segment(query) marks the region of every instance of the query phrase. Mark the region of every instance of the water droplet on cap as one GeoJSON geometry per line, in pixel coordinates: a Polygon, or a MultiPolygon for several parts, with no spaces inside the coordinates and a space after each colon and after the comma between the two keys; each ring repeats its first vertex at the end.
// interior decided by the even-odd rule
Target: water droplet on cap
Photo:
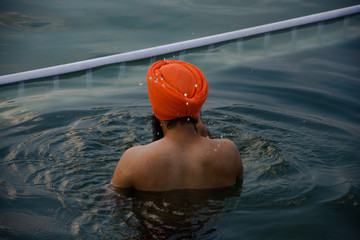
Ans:
{"type": "Polygon", "coordinates": [[[150,75],[149,80],[152,80],[152,76],[151,77],[150,75]]]}
{"type": "Polygon", "coordinates": [[[197,87],[197,84],[195,84],[195,87],[197,87]]]}
{"type": "Polygon", "coordinates": [[[187,93],[184,93],[184,96],[187,97],[187,93]]]}
{"type": "Polygon", "coordinates": [[[187,105],[190,103],[186,102],[186,106],[187,105]]]}
{"type": "Polygon", "coordinates": [[[155,83],[159,82],[158,81],[158,78],[155,78],[155,83]]]}

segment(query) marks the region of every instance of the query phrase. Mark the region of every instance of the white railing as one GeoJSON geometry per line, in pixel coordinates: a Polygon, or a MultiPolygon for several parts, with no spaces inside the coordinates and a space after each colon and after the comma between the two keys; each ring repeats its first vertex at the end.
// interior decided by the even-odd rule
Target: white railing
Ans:
{"type": "MultiPolygon", "coordinates": [[[[318,23],[321,30],[323,20],[324,21],[344,17],[344,26],[346,26],[348,20],[347,16],[358,13],[360,12],[360,5],[349,7],[292,19],[272,23],[244,29],[195,39],[154,47],[103,57],[50,67],[34,70],[11,74],[0,76],[0,85],[14,83],[34,79],[52,76],[57,76],[63,74],[85,70],[91,73],[91,69],[97,67],[117,63],[123,63],[136,60],[155,57],[161,55],[177,52],[181,52],[185,50],[205,46],[227,41],[239,39],[260,34],[267,33],[284,29],[297,28],[295,27],[313,23],[318,23]]],[[[297,33],[293,31],[293,35],[297,33]]]]}

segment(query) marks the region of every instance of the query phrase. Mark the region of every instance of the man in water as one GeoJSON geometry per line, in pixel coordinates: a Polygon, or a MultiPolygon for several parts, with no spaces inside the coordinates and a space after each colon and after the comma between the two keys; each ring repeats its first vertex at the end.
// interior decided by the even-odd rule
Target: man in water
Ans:
{"type": "Polygon", "coordinates": [[[197,67],[185,62],[174,60],[163,60],[155,63],[150,67],[147,76],[147,81],[150,100],[154,114],[153,121],[153,142],[147,145],[133,147],[125,151],[117,165],[112,180],[114,186],[122,188],[132,188],[144,191],[167,191],[179,189],[208,189],[224,187],[234,185],[238,180],[242,181],[243,171],[242,161],[237,146],[229,139],[213,139],[201,120],[200,113],[201,108],[207,97],[208,91],[208,84],[204,75],[197,67]]]}

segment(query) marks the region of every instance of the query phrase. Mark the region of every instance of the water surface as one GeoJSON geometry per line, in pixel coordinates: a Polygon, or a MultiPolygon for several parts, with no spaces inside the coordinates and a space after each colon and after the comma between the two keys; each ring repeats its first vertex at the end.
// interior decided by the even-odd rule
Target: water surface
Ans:
{"type": "Polygon", "coordinates": [[[180,0],[122,1],[107,0],[103,1],[92,0],[70,1],[72,2],[52,1],[2,0],[0,12],[0,75],[62,64],[161,45],[255,26],[355,5],[360,4],[360,0],[327,1],[325,5],[324,1],[302,0],[285,0],[279,1],[257,0],[242,2],[234,0],[218,1],[210,0],[200,1],[188,0],[184,1],[180,0]]]}
{"type": "MultiPolygon", "coordinates": [[[[342,20],[324,24],[323,35],[318,36],[317,25],[300,28],[295,42],[290,31],[271,34],[269,46],[264,47],[264,35],[189,51],[184,54],[175,53],[165,57],[185,60],[201,68],[209,81],[210,92],[203,109],[204,122],[215,137],[232,139],[240,150],[244,165],[244,182],[240,185],[214,190],[188,190],[154,193],[113,189],[109,183],[118,160],[126,148],[151,142],[151,110],[145,78],[151,59],[123,64],[116,64],[91,71],[3,86],[0,91],[0,237],[6,239],[87,239],[91,238],[150,239],[340,239],[357,239],[360,233],[358,229],[360,192],[360,95],[359,62],[360,56],[358,17],[351,18],[346,32],[342,20]]],[[[40,21],[22,24],[28,28],[49,29],[53,26],[40,21]]],[[[39,61],[33,65],[42,66],[46,56],[39,52],[39,61]]],[[[78,21],[83,20],[83,14],[74,10],[67,14],[73,17],[80,14],[78,21]]],[[[202,7],[190,11],[210,11],[215,6],[202,7]]],[[[55,30],[54,34],[64,39],[68,33],[55,30]]],[[[106,0],[101,11],[112,12],[106,0]]],[[[34,63],[22,58],[17,69],[24,68],[23,62],[34,63]]],[[[156,5],[177,2],[150,1],[156,5]]],[[[35,4],[26,2],[18,6],[35,11],[25,6],[35,4]]],[[[84,57],[74,53],[71,59],[84,57]]],[[[185,7],[195,3],[187,0],[185,7]]],[[[73,9],[65,3],[62,8],[73,9]]],[[[46,44],[49,49],[57,50],[46,44]]],[[[66,49],[60,44],[59,49],[66,49]]]]}

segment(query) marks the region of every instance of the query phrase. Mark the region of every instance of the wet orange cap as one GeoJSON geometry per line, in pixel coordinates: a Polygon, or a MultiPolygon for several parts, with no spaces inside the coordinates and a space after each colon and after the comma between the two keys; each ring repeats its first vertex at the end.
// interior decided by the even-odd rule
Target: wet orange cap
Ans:
{"type": "Polygon", "coordinates": [[[154,115],[161,120],[169,120],[181,117],[189,116],[195,119],[197,118],[202,106],[206,99],[208,94],[208,84],[206,79],[202,72],[198,68],[191,64],[182,61],[174,60],[161,60],[151,65],[147,74],[147,82],[150,102],[151,102],[154,115]]]}

